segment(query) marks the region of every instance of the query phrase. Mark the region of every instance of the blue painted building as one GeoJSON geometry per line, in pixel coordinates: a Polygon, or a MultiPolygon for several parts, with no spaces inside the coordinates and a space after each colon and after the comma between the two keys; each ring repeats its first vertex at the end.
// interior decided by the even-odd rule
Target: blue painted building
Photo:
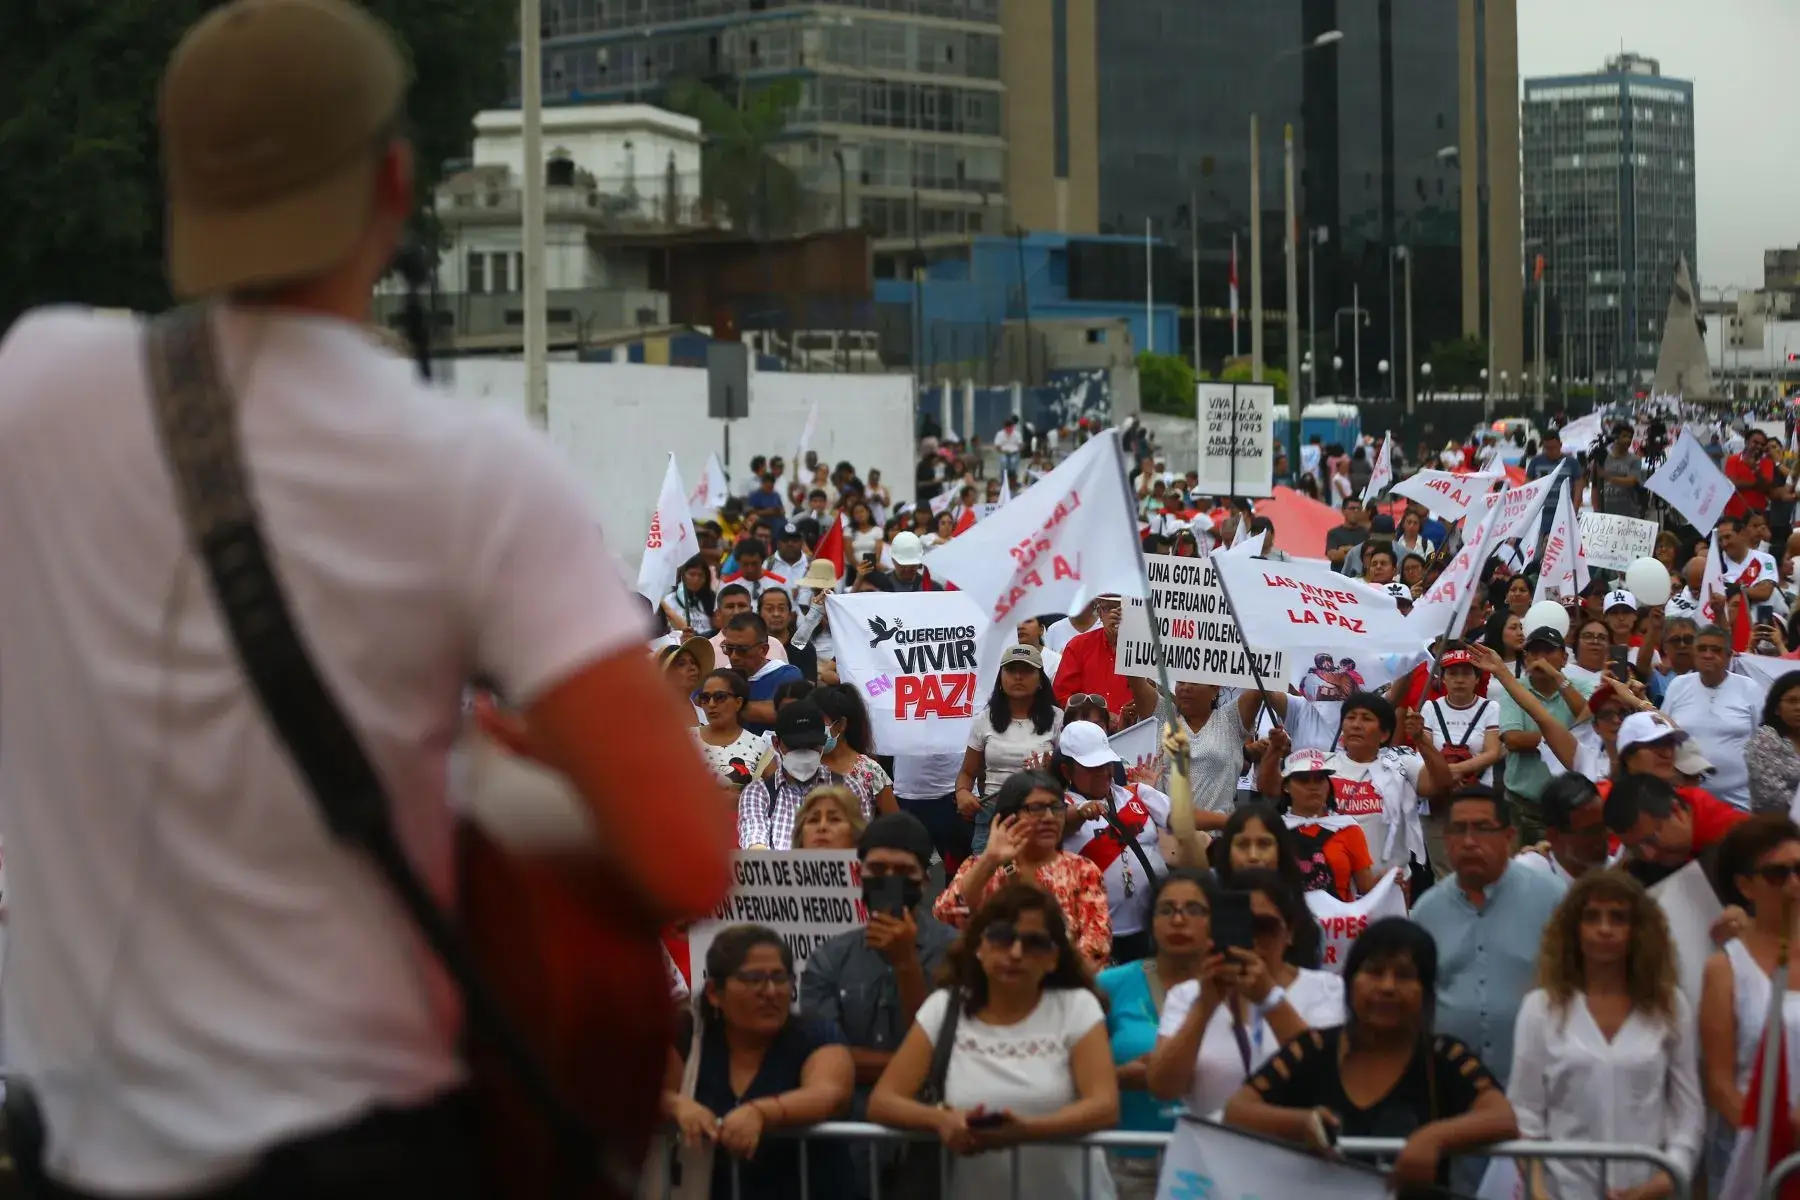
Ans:
{"type": "Polygon", "coordinates": [[[928,369],[932,363],[964,362],[987,355],[1008,321],[1106,318],[1126,321],[1135,351],[1179,352],[1182,292],[1173,247],[1153,240],[1147,258],[1143,238],[1028,233],[1013,237],[978,237],[968,243],[966,256],[931,262],[922,286],[908,279],[876,279],[875,299],[885,337],[884,352],[911,350],[910,360],[928,369]],[[1154,281],[1156,304],[1146,313],[1147,276],[1154,281]]]}

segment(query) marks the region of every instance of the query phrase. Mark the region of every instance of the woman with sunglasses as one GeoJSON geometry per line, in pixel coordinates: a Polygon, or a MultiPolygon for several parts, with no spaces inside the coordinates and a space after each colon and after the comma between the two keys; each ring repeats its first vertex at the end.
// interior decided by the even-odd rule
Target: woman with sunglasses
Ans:
{"type": "Polygon", "coordinates": [[[1113,937],[1105,884],[1099,868],[1089,860],[1062,848],[1067,804],[1059,780],[1043,772],[1033,770],[1014,773],[995,796],[996,814],[985,851],[966,860],[934,903],[934,916],[957,929],[969,927],[971,916],[996,890],[1017,879],[1033,882],[1054,897],[1070,927],[1072,941],[1094,970],[1108,963],[1113,937]]]}
{"type": "MultiPolygon", "coordinates": [[[[1748,818],[1730,831],[1718,846],[1717,871],[1724,902],[1741,906],[1750,916],[1750,925],[1709,959],[1705,968],[1699,1011],[1699,1033],[1703,1091],[1714,1116],[1707,1157],[1709,1195],[1732,1197],[1728,1184],[1732,1168],[1742,1175],[1749,1167],[1749,1147],[1739,1127],[1771,997],[1772,977],[1784,942],[1795,933],[1792,923],[1800,912],[1800,827],[1784,815],[1766,814],[1748,818]]],[[[1794,1070],[1793,1048],[1800,1046],[1800,992],[1790,989],[1782,999],[1783,1034],[1789,1055],[1787,1103],[1794,1107],[1800,1073],[1794,1070]]],[[[1750,1196],[1755,1189],[1746,1187],[1735,1195],[1750,1196]]]]}
{"type": "Polygon", "coordinates": [[[935,1132],[948,1150],[966,1156],[954,1165],[949,1196],[957,1200],[990,1200],[1014,1194],[1040,1200],[1113,1200],[1112,1180],[1097,1155],[1076,1147],[1033,1147],[1016,1155],[988,1152],[1045,1140],[1065,1140],[1117,1126],[1121,1108],[1103,1011],[1083,955],[1073,945],[1059,905],[1046,891],[1015,881],[995,892],[972,918],[945,961],[946,987],[931,995],[870,1096],[869,1120],[897,1128],[935,1132]],[[946,1036],[954,1039],[939,1106],[917,1099],[931,1072],[935,1044],[946,1036]]]}
{"type": "Polygon", "coordinates": [[[1438,956],[1433,936],[1407,919],[1395,917],[1372,922],[1352,945],[1345,964],[1346,1006],[1341,1026],[1309,1030],[1292,1040],[1228,1100],[1224,1121],[1262,1135],[1300,1143],[1320,1154],[1331,1154],[1337,1136],[1405,1138],[1404,1147],[1392,1165],[1393,1184],[1401,1190],[1448,1186],[1450,1156],[1517,1136],[1517,1122],[1501,1088],[1469,1048],[1452,1037],[1432,1035],[1438,956]]]}
{"type": "MultiPolygon", "coordinates": [[[[1545,930],[1538,970],[1539,987],[1526,995],[1519,1009],[1508,1092],[1523,1137],[1563,1141],[1628,1142],[1657,1147],[1675,1158],[1690,1177],[1701,1150],[1704,1111],[1698,1080],[1693,1009],[1678,990],[1676,953],[1665,914],[1637,881],[1620,871],[1590,870],[1572,884],[1545,930]]],[[[1603,1195],[1623,1200],[1659,1200],[1672,1192],[1672,1181],[1650,1166],[1638,1163],[1548,1159],[1537,1193],[1551,1200],[1578,1200],[1603,1195]]]]}
{"type": "Polygon", "coordinates": [[[1300,968],[1287,961],[1296,923],[1310,921],[1303,903],[1279,876],[1267,870],[1241,871],[1234,881],[1249,898],[1251,946],[1224,946],[1212,940],[1211,914],[1223,893],[1209,886],[1202,904],[1186,904],[1181,917],[1191,923],[1203,957],[1195,979],[1170,990],[1146,1073],[1149,1090],[1163,1100],[1183,1099],[1190,1114],[1213,1118],[1245,1081],[1289,1041],[1309,1027],[1333,1026],[1343,1020],[1343,983],[1334,973],[1300,968]]]}
{"type": "Polygon", "coordinates": [[[746,730],[740,723],[740,716],[749,698],[749,683],[740,672],[725,667],[708,673],[695,697],[707,721],[694,731],[704,758],[718,781],[740,789],[759,775],[767,777],[775,770],[772,744],[767,736],[746,730]]]}
{"type": "Polygon", "coordinates": [[[791,1012],[795,974],[790,950],[775,931],[758,925],[736,925],[721,931],[707,950],[697,1045],[699,1060],[690,1071],[680,1054],[671,1047],[662,1109],[688,1147],[715,1146],[710,1194],[713,1200],[789,1200],[800,1195],[803,1160],[811,1196],[849,1195],[853,1189],[848,1151],[841,1143],[811,1143],[802,1161],[799,1141],[769,1134],[830,1120],[848,1110],[854,1083],[854,1060],[831,1024],[801,1019],[791,1012]]]}

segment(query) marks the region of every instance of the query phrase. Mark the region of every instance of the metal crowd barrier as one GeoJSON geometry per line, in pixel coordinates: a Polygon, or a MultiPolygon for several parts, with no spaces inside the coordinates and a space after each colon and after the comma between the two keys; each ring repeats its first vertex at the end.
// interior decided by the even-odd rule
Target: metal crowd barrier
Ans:
{"type": "MultiPolygon", "coordinates": [[[[1479,1156],[1530,1159],[1563,1159],[1642,1162],[1662,1170],[1673,1180],[1673,1200],[1692,1200],[1691,1180],[1673,1156],[1653,1147],[1620,1143],[1514,1140],[1482,1148],[1479,1156]]],[[[799,1200],[812,1200],[807,1162],[807,1144],[814,1140],[857,1142],[873,1145],[912,1142],[937,1143],[937,1138],[929,1132],[897,1130],[875,1124],[852,1122],[827,1122],[801,1130],[772,1132],[769,1136],[799,1140],[799,1200]]],[[[1170,1132],[1106,1131],[1067,1141],[1038,1142],[1007,1148],[1012,1158],[1010,1200],[1024,1200],[1018,1161],[1020,1149],[1053,1146],[1108,1150],[1143,1149],[1165,1150],[1173,1136],[1170,1132]]],[[[1397,1156],[1405,1144],[1403,1139],[1345,1137],[1339,1140],[1338,1151],[1346,1157],[1397,1156]]],[[[1758,1200],[1774,1200],[1776,1186],[1790,1173],[1800,1170],[1800,1153],[1780,1162],[1765,1184],[1758,1200]]],[[[1083,1200],[1093,1197],[1093,1171],[1108,1169],[1090,1155],[1083,1157],[1083,1200]]],[[[870,1200],[882,1200],[881,1164],[878,1156],[870,1155],[870,1200]]],[[[736,1157],[730,1157],[732,1200],[741,1200],[741,1184],[736,1157]]],[[[941,1176],[948,1196],[950,1154],[939,1154],[941,1176]]]]}
{"type": "Polygon", "coordinates": [[[1782,1185],[1789,1176],[1800,1172],[1800,1153],[1795,1153],[1783,1159],[1776,1164],[1762,1184],[1757,1194],[1759,1200],[1775,1200],[1782,1185]]]}

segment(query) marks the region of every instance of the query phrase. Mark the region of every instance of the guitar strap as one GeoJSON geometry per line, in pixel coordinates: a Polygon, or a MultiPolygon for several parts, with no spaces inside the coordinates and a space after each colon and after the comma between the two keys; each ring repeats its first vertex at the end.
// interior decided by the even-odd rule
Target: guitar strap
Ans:
{"type": "Polygon", "coordinates": [[[242,668],[271,726],[288,751],[333,838],[370,858],[462,995],[469,1028],[493,1048],[554,1132],[571,1196],[604,1172],[609,1177],[622,1168],[627,1195],[638,1164],[602,1164],[602,1141],[562,1098],[521,1032],[484,981],[465,939],[414,869],[397,836],[388,796],[364,748],[322,676],[294,620],[261,529],[239,440],[235,399],[222,377],[209,308],[189,305],[151,320],[144,345],[154,422],[172,478],[188,540],[201,560],[242,668]]]}

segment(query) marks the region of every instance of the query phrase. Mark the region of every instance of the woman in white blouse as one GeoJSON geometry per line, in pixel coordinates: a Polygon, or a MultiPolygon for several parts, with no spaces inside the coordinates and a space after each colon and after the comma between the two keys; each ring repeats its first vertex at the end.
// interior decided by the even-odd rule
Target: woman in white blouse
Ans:
{"type": "MultiPolygon", "coordinates": [[[[1509,1093],[1522,1138],[1642,1144],[1664,1150],[1691,1174],[1701,1154],[1704,1111],[1699,1082],[1694,1011],[1678,989],[1676,954],[1664,913],[1636,880],[1620,871],[1599,869],[1575,881],[1546,928],[1539,961],[1539,988],[1526,995],[1518,1014],[1509,1093]]],[[[1545,1160],[1538,1193],[1552,1200],[1582,1200],[1599,1195],[1623,1200],[1657,1200],[1672,1193],[1672,1181],[1651,1165],[1625,1161],[1545,1160]]]]}
{"type": "Polygon", "coordinates": [[[1148,1090],[1162,1101],[1183,1099],[1190,1114],[1212,1118],[1241,1085],[1285,1044],[1305,1030],[1343,1024],[1345,995],[1339,975],[1296,967],[1285,961],[1298,923],[1311,920],[1303,901],[1277,873],[1265,870],[1234,871],[1233,886],[1249,893],[1254,951],[1211,943],[1212,913],[1220,899],[1209,883],[1206,901],[1185,914],[1195,930],[1195,939],[1204,945],[1200,978],[1169,989],[1163,1006],[1157,1041],[1145,1071],[1148,1090]]]}
{"type": "Polygon", "coordinates": [[[1006,780],[1029,764],[1049,760],[1063,725],[1064,714],[1056,705],[1051,679],[1044,669],[1041,653],[1034,647],[1019,644],[1003,650],[999,669],[987,705],[976,714],[956,783],[956,803],[959,816],[973,823],[972,854],[982,853],[995,813],[995,798],[1006,780]]]}

